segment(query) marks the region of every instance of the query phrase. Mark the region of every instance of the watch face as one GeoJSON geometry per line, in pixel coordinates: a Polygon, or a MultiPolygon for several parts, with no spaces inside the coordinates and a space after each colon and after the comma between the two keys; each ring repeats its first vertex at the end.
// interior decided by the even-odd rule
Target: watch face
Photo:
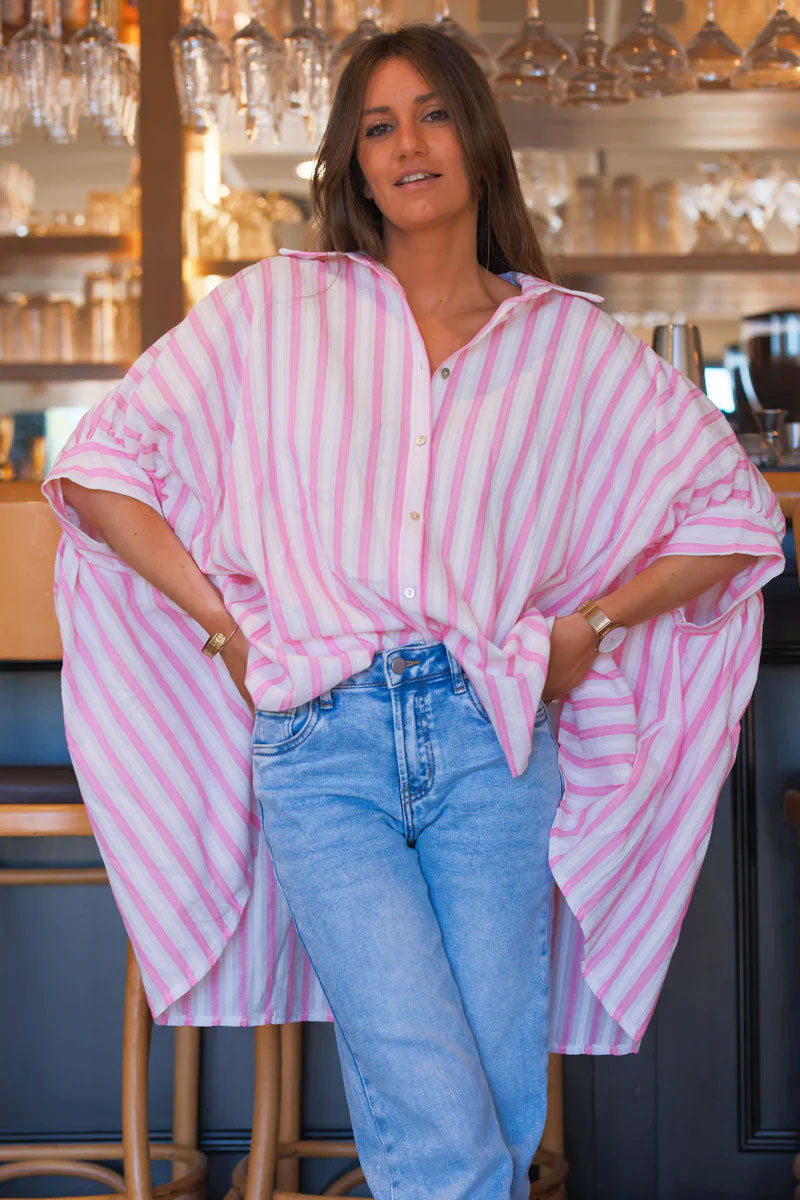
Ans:
{"type": "Polygon", "coordinates": [[[611,630],[600,639],[599,650],[602,654],[617,649],[623,642],[627,631],[624,625],[611,630]]]}

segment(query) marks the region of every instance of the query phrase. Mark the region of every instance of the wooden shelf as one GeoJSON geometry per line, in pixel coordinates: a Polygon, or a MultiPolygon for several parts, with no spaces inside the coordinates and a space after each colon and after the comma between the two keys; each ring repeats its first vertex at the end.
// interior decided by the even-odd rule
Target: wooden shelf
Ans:
{"type": "Polygon", "coordinates": [[[75,362],[69,363],[12,362],[0,364],[0,383],[63,382],[98,381],[114,381],[123,378],[128,369],[128,364],[110,363],[87,363],[75,362]]]}
{"type": "Polygon", "coordinates": [[[100,255],[116,259],[138,259],[141,252],[141,238],[138,234],[114,235],[92,234],[0,235],[0,262],[47,258],[66,258],[100,255]]]}
{"type": "Polygon", "coordinates": [[[664,273],[696,275],[701,274],[782,273],[788,271],[800,272],[800,254],[787,255],[771,254],[719,254],[713,255],[689,253],[685,255],[585,255],[553,256],[554,266],[564,275],[658,274],[664,273]]]}
{"type": "Polygon", "coordinates": [[[259,259],[201,259],[184,257],[183,262],[183,278],[185,282],[209,276],[229,277],[254,264],[259,259]]]}
{"type": "MultiPolygon", "coordinates": [[[[800,253],[791,255],[773,254],[751,255],[746,254],[708,255],[690,253],[685,255],[570,255],[552,256],[553,265],[561,276],[638,274],[649,275],[663,273],[695,275],[702,274],[778,274],[790,271],[800,272],[800,253]]],[[[202,259],[184,258],[184,279],[194,279],[209,275],[230,276],[258,261],[253,259],[202,259]]]]}
{"type": "MultiPolygon", "coordinates": [[[[686,255],[576,255],[553,256],[552,262],[558,278],[566,286],[603,295],[607,311],[655,312],[672,314],[682,312],[692,320],[738,322],[745,315],[773,308],[795,308],[800,294],[800,254],[784,255],[706,255],[690,253],[686,255]]],[[[184,282],[210,275],[225,277],[233,275],[258,260],[183,259],[184,282]]]]}

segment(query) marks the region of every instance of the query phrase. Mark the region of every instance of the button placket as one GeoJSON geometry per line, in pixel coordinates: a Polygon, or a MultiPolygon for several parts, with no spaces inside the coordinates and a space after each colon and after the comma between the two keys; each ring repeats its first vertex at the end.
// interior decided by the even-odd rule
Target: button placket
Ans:
{"type": "MultiPolygon", "coordinates": [[[[407,506],[401,530],[399,552],[400,559],[398,572],[400,580],[419,580],[421,575],[422,543],[422,515],[424,511],[430,461],[428,453],[417,449],[428,446],[432,407],[430,372],[427,363],[427,350],[422,345],[425,361],[419,364],[419,386],[413,388],[410,424],[428,432],[418,432],[414,438],[415,446],[410,454],[404,489],[404,499],[407,506]]],[[[417,585],[407,581],[401,588],[404,599],[413,600],[417,594],[417,585]]]]}

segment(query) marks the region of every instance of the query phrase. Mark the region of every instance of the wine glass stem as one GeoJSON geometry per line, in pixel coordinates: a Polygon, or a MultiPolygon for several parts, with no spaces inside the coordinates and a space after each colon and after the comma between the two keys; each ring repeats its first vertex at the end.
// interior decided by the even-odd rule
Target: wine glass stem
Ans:
{"type": "Polygon", "coordinates": [[[45,9],[45,0],[32,0],[30,16],[32,22],[46,22],[47,16],[45,9]]]}
{"type": "Polygon", "coordinates": [[[540,20],[540,8],[538,0],[528,0],[527,7],[527,20],[540,20]]]}
{"type": "Polygon", "coordinates": [[[594,32],[596,28],[596,23],[595,0],[587,0],[587,27],[590,31],[594,32]]]}
{"type": "Polygon", "coordinates": [[[716,24],[715,5],[715,0],[708,0],[707,9],[707,21],[716,24]]]}

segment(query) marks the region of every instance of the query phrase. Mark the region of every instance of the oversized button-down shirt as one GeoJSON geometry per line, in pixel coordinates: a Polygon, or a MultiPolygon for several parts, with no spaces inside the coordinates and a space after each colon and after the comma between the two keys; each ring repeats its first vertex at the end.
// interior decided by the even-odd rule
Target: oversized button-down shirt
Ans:
{"type": "Polygon", "coordinates": [[[257,706],[277,710],[301,704],[368,665],[376,651],[415,640],[444,641],[467,672],[491,720],[513,777],[528,767],[535,716],[547,670],[551,624],[587,596],[605,594],[661,554],[749,553],[753,565],[691,604],[629,630],[620,649],[603,654],[562,705],[557,732],[566,790],[550,834],[550,864],[556,884],[550,1047],[567,1052],[635,1052],[652,1013],[707,844],[717,795],[735,753],[739,719],[754,685],[761,631],[761,584],[781,569],[782,518],[773,496],[708,398],[582,294],[512,270],[505,275],[521,289],[432,374],[422,337],[397,276],[365,254],[285,251],[227,279],[137,360],[119,387],[83,418],[43,486],[65,529],[57,560],[56,598],[64,645],[63,697],[69,747],[115,895],[139,960],[154,1018],[162,1024],[243,1024],[333,1018],[277,888],[251,787],[250,714],[221,662],[199,654],[206,632],[123,562],[62,498],[61,477],[131,495],[159,511],[218,589],[250,642],[246,683],[257,706]]]}

